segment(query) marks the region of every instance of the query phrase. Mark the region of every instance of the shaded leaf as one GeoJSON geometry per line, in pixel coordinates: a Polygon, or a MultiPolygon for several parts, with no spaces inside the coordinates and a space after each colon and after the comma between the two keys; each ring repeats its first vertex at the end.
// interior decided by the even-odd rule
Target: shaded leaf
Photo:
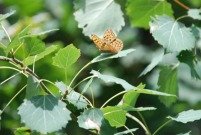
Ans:
{"type": "Polygon", "coordinates": [[[78,8],[79,8],[74,14],[76,20],[77,20],[79,29],[80,28],[83,28],[83,32],[85,35],[90,37],[92,33],[93,34],[100,36],[102,36],[107,29],[110,28],[117,33],[121,30],[121,27],[125,25],[125,24],[122,11],[121,10],[120,5],[114,2],[114,0],[106,0],[108,1],[102,0],[98,0],[94,1],[90,0],[79,0],[75,2],[75,7],[78,8]],[[115,10],[115,14],[113,13],[115,10]]]}
{"type": "Polygon", "coordinates": [[[201,9],[192,9],[188,10],[188,15],[194,19],[201,20],[201,9]]]}
{"type": "Polygon", "coordinates": [[[15,11],[11,11],[8,13],[4,14],[0,14],[0,21],[4,20],[14,14],[16,11],[14,10],[15,11]]]}
{"type": "Polygon", "coordinates": [[[48,134],[46,133],[57,131],[64,127],[65,127],[69,120],[71,120],[70,114],[71,112],[70,111],[66,109],[66,104],[63,102],[58,100],[54,97],[50,95],[44,95],[46,96],[38,95],[40,96],[35,96],[28,100],[26,98],[24,101],[20,106],[18,109],[19,110],[18,113],[21,117],[21,121],[32,130],[36,130],[36,131],[44,134],[48,134]]]}
{"type": "Polygon", "coordinates": [[[83,109],[87,107],[88,103],[83,97],[80,93],[76,92],[73,90],[66,96],[68,97],[66,97],[68,101],[79,109],[83,109]]]}
{"type": "Polygon", "coordinates": [[[86,110],[79,116],[78,117],[78,121],[77,121],[79,125],[79,127],[86,129],[95,129],[99,131],[100,131],[100,129],[103,117],[103,114],[101,110],[94,108],[92,109],[86,110]]]}
{"type": "Polygon", "coordinates": [[[129,91],[123,95],[123,99],[122,103],[126,105],[133,106],[135,106],[137,100],[139,95],[139,93],[136,93],[131,90],[132,91],[129,91]]]}
{"type": "Polygon", "coordinates": [[[51,45],[51,46],[45,49],[46,50],[40,53],[35,56],[30,56],[23,60],[23,63],[27,66],[32,64],[36,61],[37,61],[50,54],[55,51],[55,50],[59,47],[55,45],[51,45]]]}
{"type": "Polygon", "coordinates": [[[123,135],[131,133],[136,131],[138,128],[132,128],[134,129],[129,129],[125,131],[119,132],[113,135],[123,135]]]}
{"type": "Polygon", "coordinates": [[[120,108],[116,106],[107,106],[107,107],[100,109],[102,110],[104,114],[104,118],[109,121],[109,122],[111,126],[115,126],[116,128],[124,126],[126,121],[126,111],[125,111],[120,108]]]}
{"type": "Polygon", "coordinates": [[[90,86],[93,80],[93,78],[91,78],[87,83],[81,93],[81,94],[85,93],[90,86]]]}
{"type": "Polygon", "coordinates": [[[39,82],[34,76],[30,75],[29,76],[27,81],[26,94],[26,98],[28,99],[39,94],[39,87],[40,89],[39,85],[40,86],[39,83],[39,82]]]}
{"type": "Polygon", "coordinates": [[[67,68],[76,62],[77,60],[80,56],[80,50],[73,46],[75,45],[71,44],[66,47],[58,51],[58,52],[55,56],[54,58],[53,56],[53,65],[54,65],[61,68],[67,68]]]}
{"type": "Polygon", "coordinates": [[[166,47],[167,52],[179,52],[183,50],[189,50],[195,47],[195,38],[189,28],[185,27],[185,25],[172,19],[172,18],[166,15],[162,15],[164,16],[156,16],[156,18],[152,18],[152,22],[150,22],[150,31],[153,36],[155,40],[157,40],[159,44],[161,44],[165,49],[166,47]]]}
{"type": "Polygon", "coordinates": [[[106,83],[111,82],[115,82],[113,83],[119,84],[126,90],[134,89],[137,88],[133,86],[124,80],[113,76],[108,75],[104,75],[98,72],[99,71],[92,70],[90,73],[94,75],[94,77],[96,77],[106,82],[106,83]]]}
{"type": "MultiPolygon", "coordinates": [[[[170,66],[166,66],[162,68],[160,72],[158,81],[159,91],[175,95],[178,95],[178,80],[177,75],[178,71],[177,68],[174,68],[170,66]]],[[[172,103],[176,102],[177,99],[176,98],[160,97],[159,96],[160,101],[168,107],[171,106],[172,103]]]]}
{"type": "Polygon", "coordinates": [[[193,78],[197,79],[201,79],[201,76],[199,74],[199,69],[197,73],[197,70],[195,69],[196,67],[196,65],[198,65],[197,59],[195,55],[194,55],[192,51],[182,51],[177,57],[180,62],[182,62],[186,64],[190,67],[191,75],[193,78]]]}
{"type": "Polygon", "coordinates": [[[106,119],[104,119],[100,122],[102,122],[100,130],[100,133],[98,134],[103,135],[114,135],[117,131],[118,130],[114,127],[112,127],[106,119]]]}
{"type": "Polygon", "coordinates": [[[140,75],[140,76],[145,75],[153,69],[162,59],[164,55],[164,52],[161,52],[155,56],[151,62],[143,71],[140,75]]]}
{"type": "Polygon", "coordinates": [[[128,50],[123,50],[116,54],[106,53],[102,53],[98,56],[94,58],[91,62],[93,63],[98,62],[109,59],[118,58],[128,56],[126,55],[136,50],[134,49],[126,49],[128,50]]]}
{"type": "Polygon", "coordinates": [[[187,110],[189,111],[184,111],[180,113],[179,113],[177,117],[173,117],[169,116],[167,117],[175,121],[184,123],[196,121],[194,120],[200,120],[201,118],[201,110],[187,110]]]}
{"type": "Polygon", "coordinates": [[[129,16],[132,26],[137,27],[142,27],[148,29],[149,27],[149,21],[151,21],[151,16],[160,15],[167,14],[165,15],[173,16],[173,11],[170,4],[165,0],[160,1],[150,0],[128,0],[126,11],[128,16],[129,16]]]}

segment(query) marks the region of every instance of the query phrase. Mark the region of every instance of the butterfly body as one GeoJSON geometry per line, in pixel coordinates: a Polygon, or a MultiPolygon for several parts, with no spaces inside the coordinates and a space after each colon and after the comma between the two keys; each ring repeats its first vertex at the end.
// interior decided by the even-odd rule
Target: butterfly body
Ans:
{"type": "Polygon", "coordinates": [[[97,48],[102,51],[114,53],[114,54],[117,53],[123,49],[123,43],[120,39],[116,38],[116,37],[112,30],[110,29],[108,29],[105,33],[103,37],[104,38],[99,38],[99,37],[93,34],[92,35],[92,39],[97,48]]]}

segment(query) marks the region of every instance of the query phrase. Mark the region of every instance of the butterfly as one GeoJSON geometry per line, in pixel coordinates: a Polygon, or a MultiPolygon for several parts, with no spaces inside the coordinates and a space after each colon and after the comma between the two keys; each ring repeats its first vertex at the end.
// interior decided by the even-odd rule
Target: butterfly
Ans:
{"type": "Polygon", "coordinates": [[[99,37],[93,34],[92,35],[91,37],[94,43],[99,50],[106,52],[110,52],[114,54],[117,53],[123,49],[123,43],[120,39],[116,38],[115,34],[113,33],[112,29],[108,29],[105,33],[103,37],[104,38],[99,38],[99,37]]]}

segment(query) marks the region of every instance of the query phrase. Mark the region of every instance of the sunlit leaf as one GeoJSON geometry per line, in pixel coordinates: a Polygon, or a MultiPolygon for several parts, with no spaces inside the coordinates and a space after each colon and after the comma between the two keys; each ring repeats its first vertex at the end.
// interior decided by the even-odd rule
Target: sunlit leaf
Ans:
{"type": "Polygon", "coordinates": [[[177,57],[179,61],[186,64],[190,67],[191,75],[193,78],[197,79],[201,79],[201,76],[199,75],[200,71],[199,73],[199,69],[200,68],[195,68],[199,66],[198,63],[197,59],[195,55],[192,51],[182,51],[177,57]],[[198,69],[198,71],[196,70],[198,69]]]}
{"type": "Polygon", "coordinates": [[[120,127],[124,126],[126,121],[126,111],[125,111],[120,108],[116,106],[107,106],[107,107],[100,109],[102,110],[104,114],[104,118],[108,120],[111,126],[120,127]]]}
{"type": "Polygon", "coordinates": [[[140,75],[140,76],[145,75],[153,69],[162,59],[164,55],[164,52],[160,52],[160,54],[157,54],[153,59],[150,64],[146,67],[140,75]]]}
{"type": "Polygon", "coordinates": [[[190,133],[192,132],[190,131],[186,133],[181,133],[176,135],[192,135],[190,133]]]}
{"type": "Polygon", "coordinates": [[[102,36],[107,29],[110,28],[117,34],[121,29],[121,27],[125,25],[125,24],[122,11],[120,5],[114,2],[114,0],[77,0],[75,3],[75,8],[78,8],[76,12],[74,14],[76,20],[77,20],[79,29],[80,28],[83,28],[83,32],[85,35],[90,37],[92,35],[90,34],[95,34],[99,36],[102,36]],[[115,10],[115,15],[114,13],[115,10]]]}
{"type": "Polygon", "coordinates": [[[12,49],[13,49],[21,45],[21,42],[19,38],[19,35],[18,35],[14,36],[14,37],[8,45],[6,49],[6,54],[12,49]]]}
{"type": "Polygon", "coordinates": [[[29,65],[30,65],[37,61],[50,54],[55,51],[55,50],[59,47],[55,45],[51,45],[51,46],[45,49],[46,50],[40,53],[35,56],[30,56],[23,60],[23,63],[28,66],[29,65]]]}
{"type": "Polygon", "coordinates": [[[136,50],[134,49],[126,49],[128,50],[123,50],[116,54],[106,53],[102,53],[98,56],[94,58],[91,62],[93,63],[98,62],[109,59],[118,58],[127,56],[128,54],[136,50]]]}
{"type": "Polygon", "coordinates": [[[177,117],[173,117],[169,116],[167,117],[175,121],[185,123],[192,122],[196,120],[200,120],[201,118],[201,110],[187,110],[189,111],[184,111],[180,113],[179,113],[177,117]]]}
{"type": "Polygon", "coordinates": [[[41,32],[35,34],[31,34],[25,35],[20,38],[22,38],[35,37],[44,35],[58,30],[60,29],[52,29],[50,30],[49,30],[41,32]]]}
{"type": "Polygon", "coordinates": [[[194,19],[201,20],[201,9],[192,9],[188,10],[188,15],[194,19]]]}
{"type": "Polygon", "coordinates": [[[139,93],[136,93],[131,90],[131,91],[128,92],[123,95],[123,98],[122,103],[130,106],[135,106],[137,100],[139,95],[139,93]]]}
{"type": "Polygon", "coordinates": [[[6,36],[4,31],[0,28],[0,41],[6,36]]]}
{"type": "Polygon", "coordinates": [[[31,131],[30,128],[26,127],[19,127],[21,128],[17,128],[14,133],[16,135],[31,135],[31,131]]]}
{"type": "MultiPolygon", "coordinates": [[[[172,66],[166,66],[162,68],[160,72],[158,81],[159,91],[175,95],[178,95],[178,83],[177,72],[178,74],[177,68],[173,68],[172,66]]],[[[160,97],[159,96],[160,101],[165,104],[165,105],[169,107],[170,106],[175,102],[176,102],[177,99],[176,98],[160,97]]]]}
{"type": "Polygon", "coordinates": [[[65,83],[61,82],[56,82],[55,84],[59,90],[62,94],[66,94],[65,93],[67,89],[67,87],[65,83]]]}
{"type": "Polygon", "coordinates": [[[94,75],[96,77],[106,82],[106,83],[111,82],[115,82],[113,83],[119,84],[126,90],[134,89],[136,88],[124,80],[113,76],[108,75],[104,75],[98,72],[99,71],[92,70],[90,73],[94,75]]]}
{"type": "Polygon", "coordinates": [[[150,31],[152,34],[155,40],[157,40],[159,44],[161,44],[167,51],[168,52],[179,52],[183,50],[189,50],[195,47],[195,38],[189,28],[185,27],[185,25],[172,19],[172,18],[166,15],[162,15],[164,16],[156,16],[156,18],[152,18],[152,22],[150,22],[150,31]]]}
{"type": "Polygon", "coordinates": [[[129,129],[125,131],[119,132],[113,135],[122,135],[129,134],[136,131],[138,128],[132,128],[134,129],[129,129]]]}
{"type": "Polygon", "coordinates": [[[94,108],[92,109],[86,110],[79,116],[78,117],[78,121],[79,127],[86,129],[95,129],[99,131],[100,129],[103,117],[103,112],[101,110],[94,108]]]}
{"type": "Polygon", "coordinates": [[[8,13],[4,14],[0,14],[0,21],[4,20],[14,14],[16,11],[11,11],[8,13]]]}
{"type": "Polygon", "coordinates": [[[66,47],[58,51],[58,52],[55,56],[54,58],[53,56],[53,64],[58,67],[63,68],[67,68],[76,62],[77,60],[80,56],[80,50],[76,48],[73,44],[71,44],[66,47]]]}
{"type": "Polygon", "coordinates": [[[80,93],[73,91],[72,91],[66,96],[68,97],[66,97],[68,101],[79,109],[83,109],[87,107],[88,103],[83,97],[80,93]]]}
{"type": "Polygon", "coordinates": [[[127,10],[127,15],[129,16],[132,26],[137,27],[149,28],[149,21],[151,20],[150,16],[160,15],[167,14],[165,15],[173,16],[173,11],[170,4],[165,0],[132,0],[128,0],[127,5],[126,12],[127,10]]]}
{"type": "Polygon", "coordinates": [[[6,56],[5,49],[6,51],[6,47],[2,45],[0,45],[0,56],[6,56]]]}
{"type": "Polygon", "coordinates": [[[39,94],[39,85],[40,87],[39,82],[34,76],[30,75],[29,76],[27,81],[26,94],[26,98],[28,99],[39,94]]]}
{"type": "Polygon", "coordinates": [[[31,37],[33,38],[26,38],[25,41],[25,47],[27,51],[29,56],[35,55],[40,53],[44,51],[45,49],[45,43],[41,40],[35,37],[31,37]]]}
{"type": "Polygon", "coordinates": [[[25,99],[18,109],[18,115],[19,113],[21,117],[21,121],[27,126],[30,127],[31,130],[35,130],[41,133],[46,134],[52,132],[57,131],[65,127],[69,120],[71,120],[70,114],[71,112],[70,111],[66,109],[66,104],[63,102],[58,100],[54,97],[50,95],[44,95],[46,96],[38,95],[40,96],[35,96],[30,99],[25,99]]]}

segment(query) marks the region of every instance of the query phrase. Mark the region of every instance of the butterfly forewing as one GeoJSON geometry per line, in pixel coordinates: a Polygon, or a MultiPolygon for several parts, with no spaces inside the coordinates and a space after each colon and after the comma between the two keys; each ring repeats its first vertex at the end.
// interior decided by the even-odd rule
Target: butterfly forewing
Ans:
{"type": "Polygon", "coordinates": [[[112,30],[113,29],[108,29],[105,33],[103,37],[103,39],[107,42],[111,42],[115,40],[116,39],[115,35],[112,30]]]}
{"type": "Polygon", "coordinates": [[[115,37],[115,35],[111,29],[108,29],[105,33],[103,37],[103,39],[98,37],[99,36],[93,35],[92,34],[92,39],[97,48],[98,48],[102,51],[110,52],[113,53],[117,53],[122,50],[123,46],[123,42],[119,39],[115,37]]]}

